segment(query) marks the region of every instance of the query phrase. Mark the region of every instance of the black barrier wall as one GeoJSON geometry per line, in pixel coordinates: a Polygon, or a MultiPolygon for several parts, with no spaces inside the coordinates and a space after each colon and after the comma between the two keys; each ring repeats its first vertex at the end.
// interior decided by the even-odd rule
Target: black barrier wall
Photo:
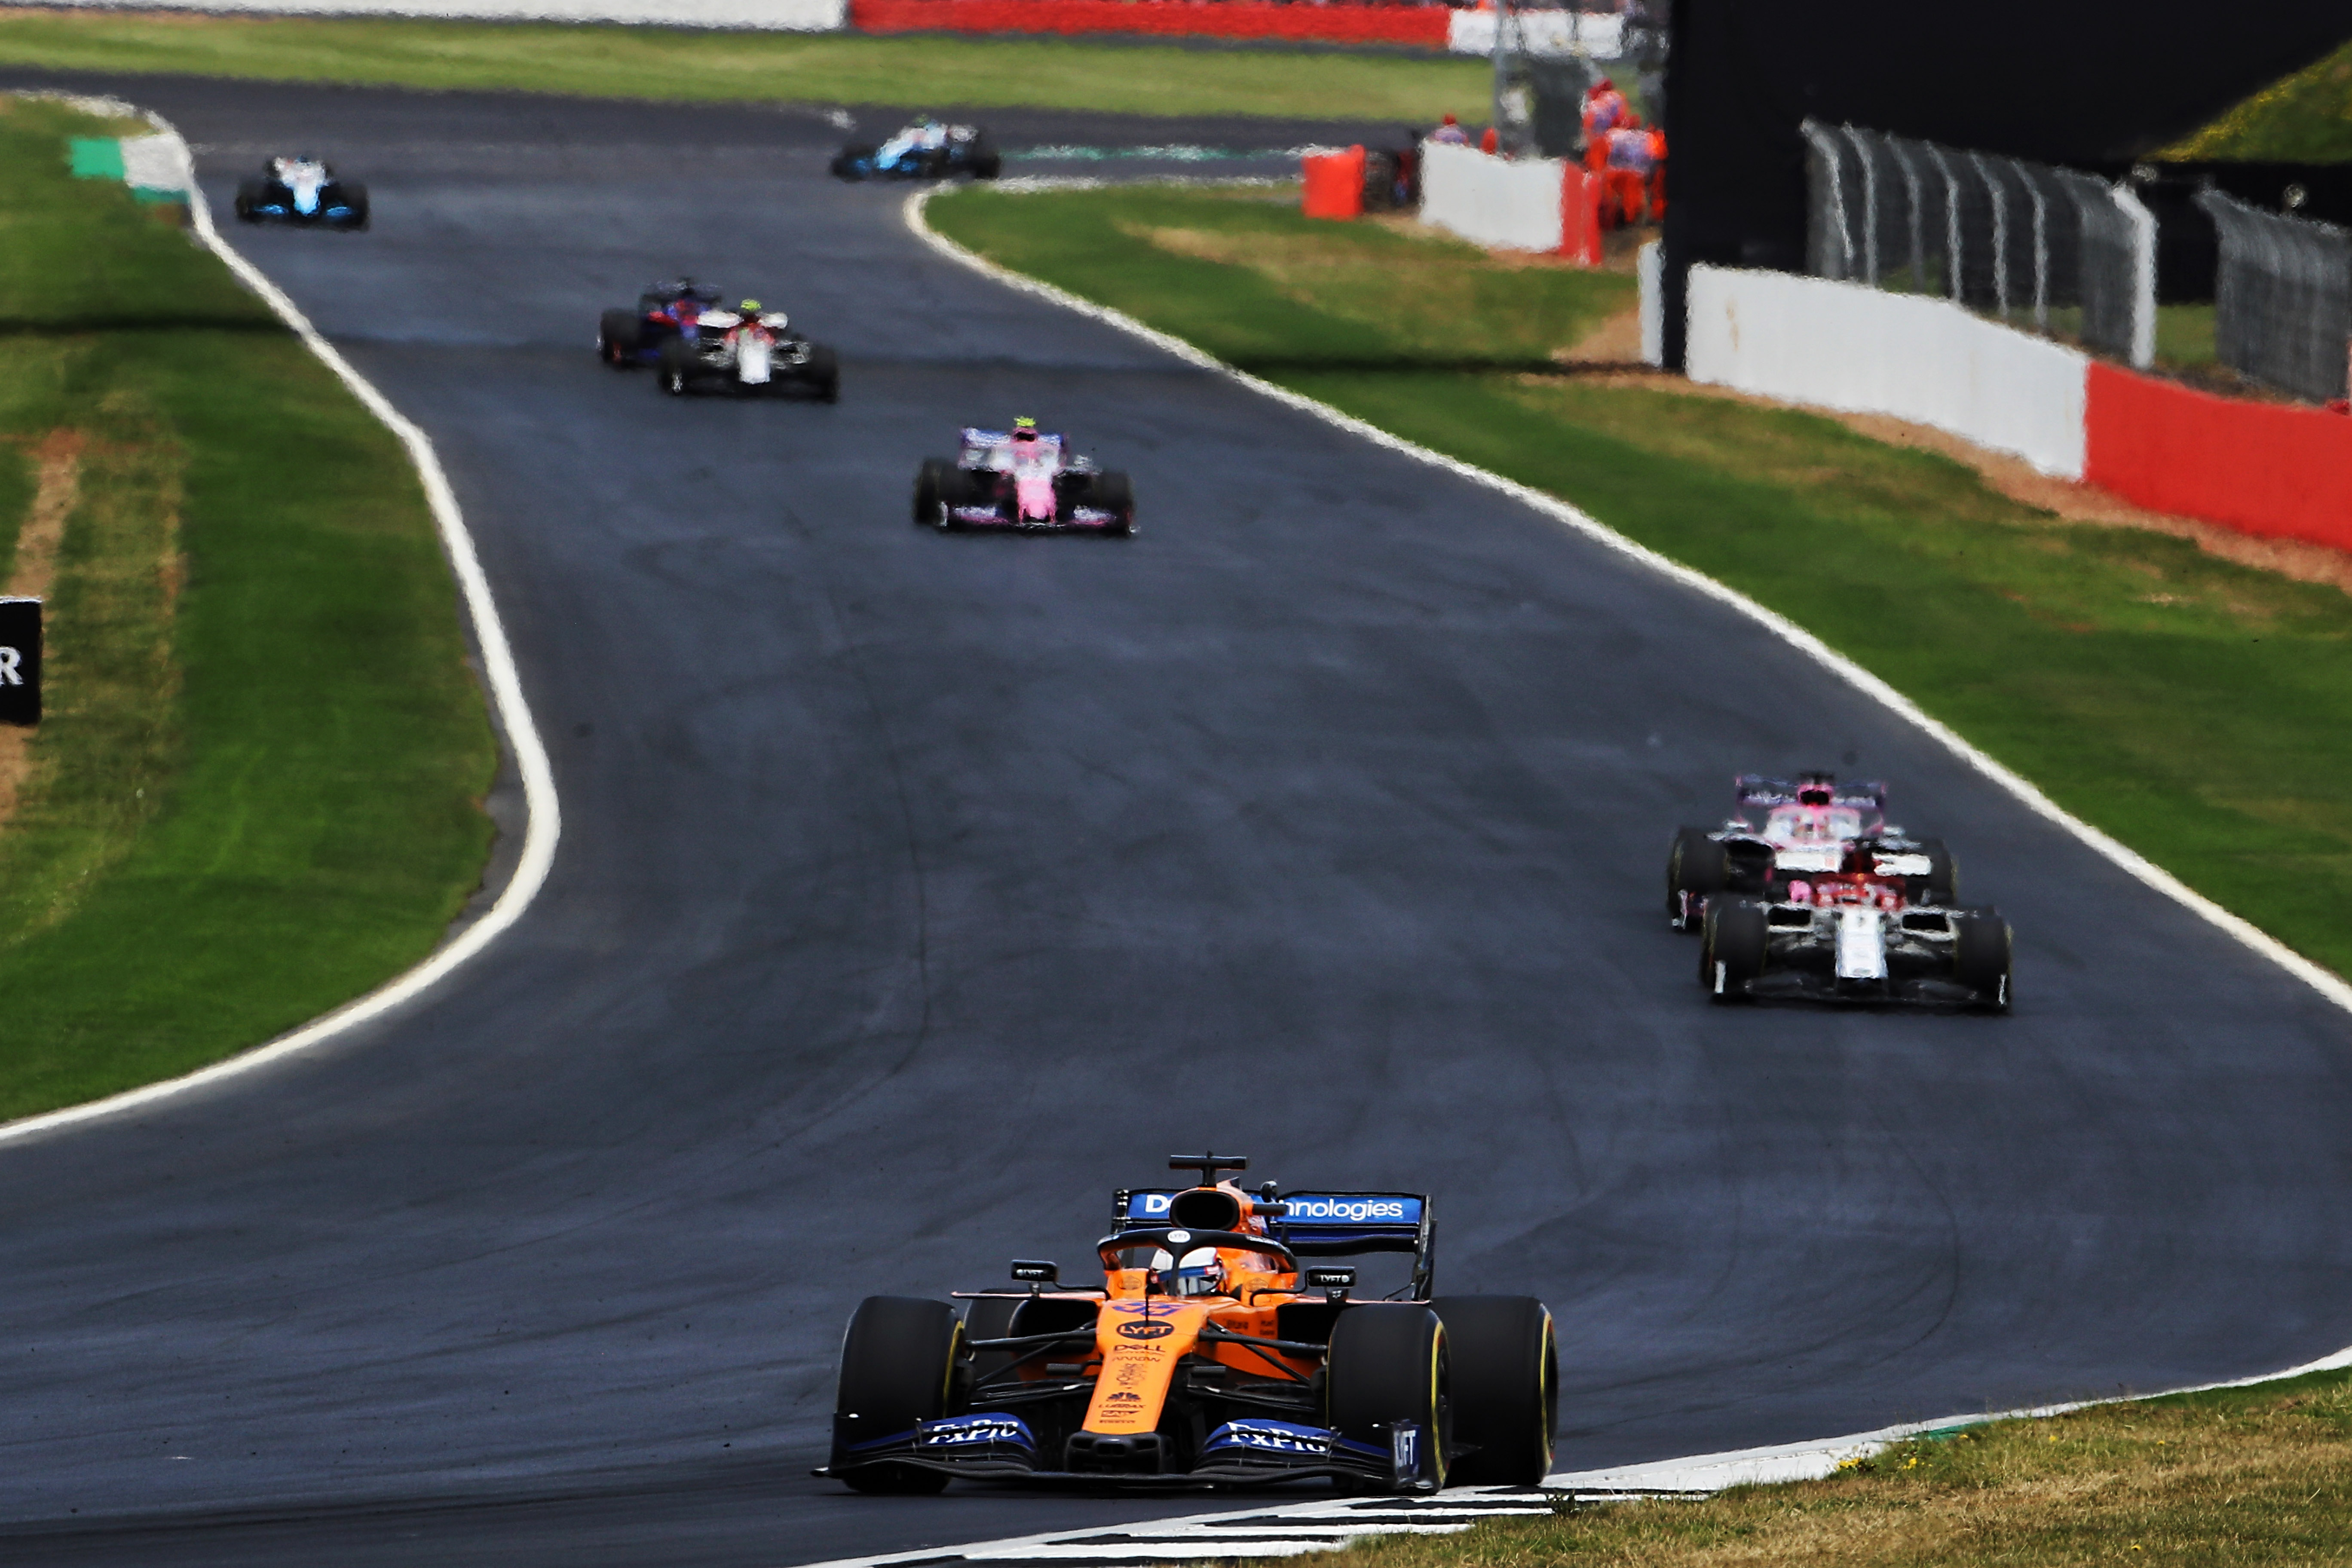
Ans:
{"type": "Polygon", "coordinates": [[[20,725],[37,725],[41,717],[41,660],[42,601],[37,598],[0,597],[0,722],[20,725]]]}
{"type": "Polygon", "coordinates": [[[1798,124],[1809,117],[2076,167],[2132,160],[2194,129],[2252,91],[2313,61],[2352,36],[2352,5],[2346,0],[2256,0],[2218,10],[2206,0],[1974,0],[1968,5],[1899,5],[1878,0],[1673,0],[1665,116],[1673,160],[1664,246],[1666,363],[1683,365],[1685,271],[1692,262],[1801,270],[1804,263],[1804,157],[1798,124]]]}

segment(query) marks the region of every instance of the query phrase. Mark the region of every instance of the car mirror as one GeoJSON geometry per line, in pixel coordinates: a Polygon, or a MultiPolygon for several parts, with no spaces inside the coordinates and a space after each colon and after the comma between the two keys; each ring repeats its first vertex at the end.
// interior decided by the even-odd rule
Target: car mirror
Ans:
{"type": "Polygon", "coordinates": [[[1014,1260],[1012,1266],[1012,1277],[1014,1280],[1035,1285],[1049,1286],[1058,1283],[1058,1265],[1053,1261],[1032,1260],[1014,1260]]]}

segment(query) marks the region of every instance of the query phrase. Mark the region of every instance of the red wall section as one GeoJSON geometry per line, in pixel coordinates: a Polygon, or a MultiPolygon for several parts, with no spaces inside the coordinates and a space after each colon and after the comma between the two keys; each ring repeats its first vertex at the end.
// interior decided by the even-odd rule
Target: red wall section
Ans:
{"type": "Polygon", "coordinates": [[[2297,538],[2352,551],[2352,417],[2315,410],[2225,399],[2094,362],[2088,373],[2085,480],[2152,510],[2199,518],[2256,535],[2297,538]]]}
{"type": "Polygon", "coordinates": [[[979,33],[1106,34],[1197,36],[1417,45],[1441,50],[1446,48],[1449,10],[1444,5],[1271,5],[1235,0],[852,0],[851,26],[866,32],[947,31],[979,33]]]}

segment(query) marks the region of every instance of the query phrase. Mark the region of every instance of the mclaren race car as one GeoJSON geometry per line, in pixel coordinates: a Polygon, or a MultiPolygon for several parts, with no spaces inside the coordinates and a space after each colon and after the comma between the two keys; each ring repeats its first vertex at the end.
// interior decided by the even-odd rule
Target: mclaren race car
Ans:
{"type": "Polygon", "coordinates": [[[601,315],[597,343],[599,358],[617,370],[658,363],[664,344],[683,335],[694,335],[702,314],[719,308],[722,296],[719,289],[687,277],[654,281],[641,292],[635,309],[607,309],[601,315]]]}
{"type": "Polygon", "coordinates": [[[2011,931],[1994,908],[1961,909],[1911,901],[1916,877],[1901,863],[1913,859],[1867,837],[1852,840],[1833,870],[1781,871],[1770,879],[1764,898],[1717,891],[1706,899],[1701,921],[1700,982],[1713,1001],[1725,1003],[1776,997],[1845,1002],[1930,1004],[2009,1012],[2011,1003],[2011,931]]]}
{"type": "Polygon", "coordinates": [[[1957,897],[1957,874],[1952,856],[1940,838],[1914,839],[1885,821],[1885,785],[1875,782],[1840,783],[1829,773],[1807,773],[1791,781],[1744,773],[1734,780],[1737,810],[1718,829],[1682,826],[1672,841],[1666,872],[1666,902],[1670,923],[1678,931],[1696,931],[1707,900],[1721,891],[1771,899],[1791,877],[1842,870],[1852,847],[1866,840],[1873,846],[1872,869],[1879,876],[1901,879],[1907,901],[1949,906],[1957,897]]]}
{"type": "Polygon", "coordinates": [[[794,392],[830,404],[839,399],[839,369],[834,349],[813,342],[792,328],[785,312],[763,310],[757,300],[745,300],[737,310],[701,310],[689,331],[684,327],[661,343],[657,359],[659,388],[678,397],[705,391],[759,395],[794,392]]]}
{"type": "Polygon", "coordinates": [[[1526,1297],[1433,1295],[1433,1208],[1424,1194],[1245,1189],[1224,1177],[1247,1161],[1212,1153],[1171,1158],[1171,1168],[1199,1172],[1196,1186],[1115,1192],[1112,1229],[1097,1243],[1103,1283],[1068,1287],[1052,1261],[1014,1261],[1016,1289],[966,1293],[962,1318],[944,1300],[869,1297],[853,1313],[844,1342],[830,1462],[819,1471],[866,1492],[936,1493],[951,1479],[1088,1480],[1128,1487],[1249,1484],[1325,1478],[1344,1489],[1412,1495],[1460,1484],[1535,1485],[1551,1466],[1558,1371],[1552,1319],[1541,1302],[1526,1297]],[[1360,1299],[1355,1268],[1319,1261],[1377,1253],[1410,1258],[1410,1279],[1385,1299],[1360,1299]]]}
{"type": "Polygon", "coordinates": [[[1134,532],[1134,500],[1129,479],[1124,472],[1099,469],[1089,458],[1070,452],[1066,437],[1038,431],[1034,420],[1018,419],[1010,432],[964,427],[956,459],[926,458],[918,469],[913,496],[913,521],[948,531],[967,528],[1087,531],[1126,536],[1134,532]]]}
{"type": "Polygon", "coordinates": [[[1002,160],[984,130],[975,126],[941,123],[923,115],[878,145],[853,142],[844,147],[831,161],[831,173],[845,181],[871,178],[942,178],[961,174],[989,180],[999,176],[1002,160]]]}
{"type": "Polygon", "coordinates": [[[265,163],[262,177],[242,181],[235,203],[236,216],[247,223],[272,222],[357,230],[369,226],[369,199],[364,184],[337,177],[331,166],[305,153],[293,157],[274,157],[265,163]]]}

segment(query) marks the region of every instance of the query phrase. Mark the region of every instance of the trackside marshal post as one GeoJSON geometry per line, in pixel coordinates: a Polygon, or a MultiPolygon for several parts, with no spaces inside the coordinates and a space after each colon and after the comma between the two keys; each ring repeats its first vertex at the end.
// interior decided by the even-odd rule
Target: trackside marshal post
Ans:
{"type": "Polygon", "coordinates": [[[37,725],[41,716],[41,599],[26,597],[0,597],[0,722],[26,726],[37,725]]]}

